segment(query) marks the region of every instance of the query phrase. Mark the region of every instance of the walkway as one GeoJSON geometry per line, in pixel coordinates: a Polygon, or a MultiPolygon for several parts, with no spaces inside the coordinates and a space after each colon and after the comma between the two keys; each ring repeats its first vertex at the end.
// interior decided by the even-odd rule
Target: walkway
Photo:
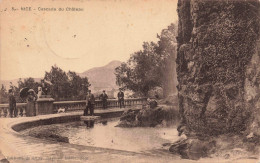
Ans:
{"type": "MultiPolygon", "coordinates": [[[[147,152],[143,153],[131,152],[126,151],[109,149],[94,147],[78,145],[71,144],[40,139],[28,136],[22,135],[11,128],[13,126],[17,124],[28,122],[43,120],[49,119],[57,117],[77,116],[82,114],[82,112],[71,112],[69,113],[54,114],[48,115],[44,115],[33,117],[7,118],[0,118],[0,161],[4,155],[10,162],[20,163],[18,162],[69,162],[67,163],[76,162],[125,162],[186,162],[196,162],[198,161],[183,160],[167,152],[162,150],[154,151],[151,153],[147,152]]],[[[101,113],[108,112],[112,113],[118,111],[122,111],[118,108],[112,108],[114,109],[102,110],[96,110],[96,113],[101,113]]],[[[200,162],[211,162],[214,160],[200,160],[200,162]]],[[[214,162],[219,162],[219,160],[215,160],[214,162]]],[[[229,162],[223,160],[220,162],[229,162]]]]}

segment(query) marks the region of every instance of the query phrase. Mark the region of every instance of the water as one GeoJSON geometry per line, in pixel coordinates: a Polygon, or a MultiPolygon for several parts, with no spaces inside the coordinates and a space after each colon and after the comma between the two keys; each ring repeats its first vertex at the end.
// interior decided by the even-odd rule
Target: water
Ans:
{"type": "Polygon", "coordinates": [[[144,151],[154,149],[158,149],[162,148],[162,144],[167,143],[171,143],[178,139],[177,131],[175,126],[169,127],[157,127],[153,128],[149,127],[145,127],[125,128],[115,127],[118,123],[118,119],[111,119],[107,121],[105,120],[93,122],[89,122],[79,121],[67,123],[47,125],[32,128],[22,131],[23,134],[34,136],[43,133],[50,133],[59,135],[64,137],[68,137],[69,143],[74,144],[107,148],[123,150],[130,151],[144,151]]]}

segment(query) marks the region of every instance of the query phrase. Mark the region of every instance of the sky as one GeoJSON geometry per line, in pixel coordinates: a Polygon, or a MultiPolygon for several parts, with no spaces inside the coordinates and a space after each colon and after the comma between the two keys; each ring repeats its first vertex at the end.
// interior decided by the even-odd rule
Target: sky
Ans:
{"type": "Polygon", "coordinates": [[[66,71],[70,70],[81,73],[91,68],[103,66],[114,60],[127,61],[131,54],[142,49],[142,43],[145,41],[157,41],[157,35],[164,29],[172,23],[177,22],[177,0],[74,0],[0,0],[0,80],[8,80],[31,77],[38,78],[44,77],[45,71],[50,71],[52,65],[56,65],[66,71]],[[84,11],[66,11],[67,7],[81,8],[84,11]],[[22,11],[20,7],[31,7],[31,11],[22,11]],[[57,11],[43,11],[43,8],[55,8],[57,11]],[[60,7],[64,11],[59,11],[60,7]]]}

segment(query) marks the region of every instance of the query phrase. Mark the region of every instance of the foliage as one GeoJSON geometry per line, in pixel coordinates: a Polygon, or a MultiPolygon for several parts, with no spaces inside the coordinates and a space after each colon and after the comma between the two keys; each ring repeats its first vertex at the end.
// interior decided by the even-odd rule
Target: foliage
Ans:
{"type": "Polygon", "coordinates": [[[115,69],[116,80],[117,84],[122,88],[131,90],[144,96],[147,96],[149,91],[157,86],[162,87],[164,78],[165,72],[167,69],[167,63],[169,59],[174,62],[171,57],[175,53],[176,47],[175,49],[176,43],[175,37],[176,33],[176,28],[174,24],[172,24],[166,29],[162,30],[161,35],[157,35],[159,40],[158,43],[150,42],[151,43],[145,42],[143,44],[143,49],[132,54],[129,59],[126,63],[122,63],[120,66],[115,69]]]}
{"type": "Polygon", "coordinates": [[[49,86],[50,92],[56,100],[71,100],[82,99],[87,90],[90,85],[87,77],[82,78],[74,72],[70,71],[67,73],[60,68],[56,66],[52,66],[50,72],[46,72],[45,75],[44,79],[52,83],[51,87],[49,84],[49,86]]]}
{"type": "Polygon", "coordinates": [[[90,86],[90,82],[89,84],[88,79],[89,78],[85,77],[82,78],[74,72],[69,71],[67,74],[69,78],[70,92],[70,96],[74,99],[83,99],[87,91],[89,86],[90,86]]]}
{"type": "Polygon", "coordinates": [[[24,81],[21,80],[21,77],[18,82],[18,86],[19,90],[25,87],[27,87],[34,90],[36,92],[38,88],[41,84],[37,82],[34,82],[36,81],[32,78],[31,77],[24,79],[24,81]]]}
{"type": "Polygon", "coordinates": [[[120,66],[115,69],[116,73],[117,83],[121,87],[129,89],[135,92],[140,92],[145,96],[146,96],[149,90],[156,86],[160,84],[158,80],[159,74],[158,69],[156,69],[157,61],[156,57],[157,57],[155,50],[156,50],[157,46],[158,45],[152,42],[150,43],[145,42],[143,45],[143,49],[144,50],[133,53],[127,63],[122,63],[121,66],[120,66]]]}
{"type": "Polygon", "coordinates": [[[1,99],[0,97],[0,103],[8,103],[8,94],[6,89],[4,85],[2,84],[0,91],[0,95],[1,99]]]}
{"type": "MultiPolygon", "coordinates": [[[[53,67],[52,65],[50,72],[45,72],[44,83],[44,85],[46,85],[49,91],[49,94],[56,100],[79,100],[83,99],[87,91],[90,84],[87,77],[81,77],[74,72],[70,71],[67,73],[60,68],[55,65],[53,67]]],[[[15,95],[16,101],[19,102],[25,102],[19,97],[19,93],[22,88],[27,87],[34,90],[37,94],[38,87],[42,87],[43,83],[41,82],[37,82],[32,78],[30,77],[23,80],[23,82],[21,78],[18,82],[18,87],[13,85],[14,84],[10,83],[10,89],[12,89],[15,95]]],[[[0,91],[0,103],[8,103],[8,89],[7,91],[3,84],[0,91]]]]}

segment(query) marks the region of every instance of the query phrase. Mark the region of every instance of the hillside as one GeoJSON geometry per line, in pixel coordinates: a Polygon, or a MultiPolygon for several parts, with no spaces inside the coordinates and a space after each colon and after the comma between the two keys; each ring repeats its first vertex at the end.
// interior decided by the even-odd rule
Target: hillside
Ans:
{"type": "Polygon", "coordinates": [[[88,77],[89,80],[91,84],[91,88],[94,92],[98,91],[98,92],[104,89],[106,90],[117,89],[118,87],[116,84],[116,78],[114,72],[115,68],[119,66],[120,66],[121,62],[119,61],[113,61],[102,67],[96,67],[88,70],[82,73],[77,73],[82,77],[88,77]]]}
{"type": "MultiPolygon", "coordinates": [[[[109,90],[116,89],[118,88],[116,84],[116,78],[114,72],[115,68],[119,66],[120,66],[121,62],[119,61],[113,61],[102,67],[96,67],[83,72],[84,73],[77,73],[82,77],[88,77],[89,80],[91,84],[91,88],[93,91],[94,92],[99,92],[105,89],[105,90],[109,90]]],[[[2,84],[8,89],[9,89],[11,81],[14,86],[18,86],[18,83],[19,79],[15,79],[13,80],[1,80],[0,82],[1,86],[2,84]]],[[[40,82],[40,78],[34,78],[36,82],[40,82]]],[[[22,78],[22,82],[24,79],[25,78],[22,78]]]]}

